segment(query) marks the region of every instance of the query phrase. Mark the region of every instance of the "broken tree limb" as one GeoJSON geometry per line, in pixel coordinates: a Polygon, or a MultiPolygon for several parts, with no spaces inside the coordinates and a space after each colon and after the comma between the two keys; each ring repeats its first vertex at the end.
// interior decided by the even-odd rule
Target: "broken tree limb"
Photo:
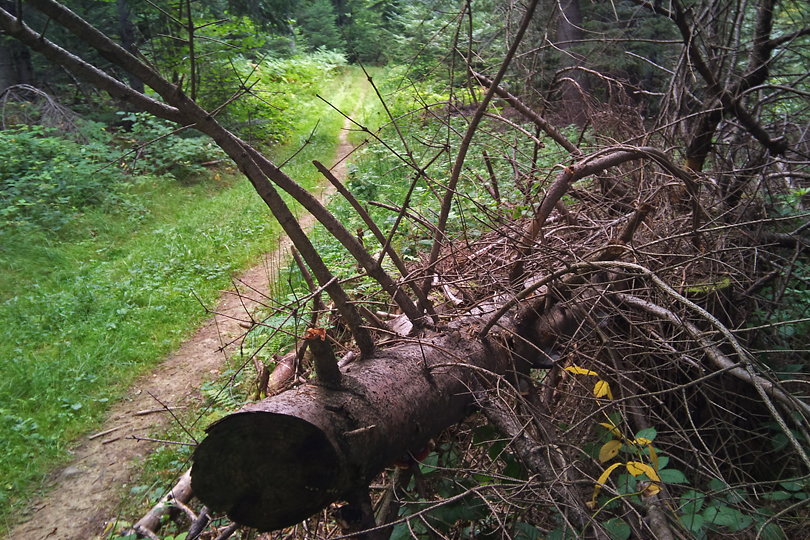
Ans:
{"type": "Polygon", "coordinates": [[[173,488],[145,515],[132,527],[133,531],[142,535],[147,536],[146,531],[153,534],[159,529],[162,517],[177,503],[184,504],[190,500],[192,496],[191,483],[191,471],[187,470],[173,488]]]}
{"type": "Polygon", "coordinates": [[[565,167],[549,188],[527,232],[524,243],[530,244],[542,231],[542,227],[556,204],[572,184],[578,180],[626,162],[641,159],[649,159],[653,161],[666,171],[682,181],[693,202],[693,212],[702,218],[702,211],[697,202],[697,186],[691,173],[677,166],[660,150],[650,147],[628,147],[621,146],[604,149],[597,154],[590,155],[570,167],[565,167]]]}
{"type": "MultiPolygon", "coordinates": [[[[404,278],[409,274],[408,270],[404,262],[366,210],[357,199],[329,169],[319,161],[315,160],[312,163],[346,200],[354,209],[378,241],[382,247],[382,253],[386,253],[404,278]]],[[[410,287],[419,301],[419,307],[424,310],[430,315],[434,322],[438,322],[438,316],[420,287],[411,281],[410,287]]],[[[378,263],[382,262],[381,258],[378,263]]]]}
{"type": "Polygon", "coordinates": [[[562,197],[576,181],[629,161],[644,159],[650,159],[667,172],[682,181],[691,201],[694,231],[695,235],[705,214],[698,201],[698,187],[692,174],[674,164],[665,153],[655,148],[649,147],[616,146],[605,149],[585,157],[573,165],[564,167],[549,187],[543,199],[520,242],[519,255],[510,274],[510,279],[514,284],[522,276],[525,258],[531,250],[538,235],[543,240],[543,228],[550,214],[562,197]]]}
{"type": "MultiPolygon", "coordinates": [[[[525,117],[533,122],[536,126],[547,134],[558,144],[564,148],[574,157],[580,157],[583,153],[558,130],[546,120],[526,105],[518,98],[496,84],[495,87],[495,93],[507,102],[525,117]]],[[[472,71],[472,75],[483,85],[488,88],[493,87],[493,80],[482,74],[472,71]]]]}
{"type": "Polygon", "coordinates": [[[194,494],[212,510],[226,512],[234,521],[265,531],[296,524],[334,501],[347,498],[358,489],[367,487],[370,480],[405,453],[421,448],[441,431],[466,417],[476,405],[471,390],[477,386],[480,371],[504,374],[512,367],[509,356],[496,339],[470,339],[481,319],[467,318],[437,334],[418,340],[405,340],[399,345],[378,351],[363,361],[349,366],[341,373],[341,388],[305,385],[249,405],[210,426],[206,437],[195,451],[192,478],[194,494]]]}
{"type": "Polygon", "coordinates": [[[337,360],[331,347],[326,339],[326,329],[322,328],[310,328],[305,332],[305,337],[313,356],[318,382],[330,388],[336,388],[340,386],[341,374],[338,367],[337,360]]]}

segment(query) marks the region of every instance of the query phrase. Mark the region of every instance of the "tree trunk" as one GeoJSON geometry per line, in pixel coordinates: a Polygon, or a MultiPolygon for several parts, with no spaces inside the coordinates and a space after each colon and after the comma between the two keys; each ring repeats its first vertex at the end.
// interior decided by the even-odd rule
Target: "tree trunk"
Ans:
{"type": "Polygon", "coordinates": [[[589,90],[587,80],[576,67],[581,65],[583,57],[573,50],[575,42],[582,39],[582,14],[578,0],[560,0],[560,12],[557,29],[557,47],[562,51],[561,62],[561,68],[575,68],[566,70],[561,83],[562,91],[562,101],[559,113],[565,122],[584,126],[588,119],[585,96],[589,90]]]}
{"type": "MultiPolygon", "coordinates": [[[[33,70],[30,51],[27,47],[18,41],[4,36],[0,36],[0,92],[11,86],[19,84],[34,84],[34,79],[33,70]]],[[[13,15],[16,15],[16,6],[15,2],[1,1],[0,6],[13,15]]]]}
{"type": "MultiPolygon", "coordinates": [[[[123,48],[134,55],[137,55],[137,49],[135,45],[135,27],[132,21],[132,13],[129,4],[127,0],[117,0],[117,7],[120,39],[123,48]]],[[[136,76],[129,74],[128,77],[130,86],[136,91],[140,93],[144,93],[144,83],[136,76]]]]}
{"type": "Polygon", "coordinates": [[[478,319],[467,319],[442,333],[376,352],[372,357],[349,366],[342,374],[340,388],[334,389],[316,383],[302,386],[245,407],[210,426],[206,437],[195,451],[192,473],[192,485],[195,495],[211,509],[225,512],[235,521],[263,531],[285,527],[299,522],[333,502],[365,488],[374,477],[398,458],[423,448],[429,440],[470,414],[475,402],[472,391],[479,386],[478,380],[486,373],[504,374],[511,368],[510,354],[496,344],[502,339],[472,339],[478,319]]]}

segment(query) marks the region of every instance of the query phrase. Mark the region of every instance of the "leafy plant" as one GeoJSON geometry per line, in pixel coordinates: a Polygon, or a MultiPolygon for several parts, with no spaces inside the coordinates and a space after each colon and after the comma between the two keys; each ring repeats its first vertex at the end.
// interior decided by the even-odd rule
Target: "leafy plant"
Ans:
{"type": "Polygon", "coordinates": [[[146,113],[130,113],[118,112],[121,121],[130,125],[130,129],[122,140],[129,148],[120,159],[121,165],[131,172],[138,174],[170,174],[179,180],[185,180],[194,175],[203,174],[205,170],[201,163],[211,160],[224,158],[224,153],[206,137],[179,134],[167,121],[156,118],[146,113]]]}
{"type": "MultiPolygon", "coordinates": [[[[98,144],[81,144],[50,129],[39,126],[21,126],[0,132],[0,228],[22,228],[41,227],[52,230],[60,230],[81,211],[89,207],[115,202],[123,192],[123,176],[117,168],[109,166],[110,152],[98,144]]],[[[99,129],[95,126],[88,129],[99,129]]]]}

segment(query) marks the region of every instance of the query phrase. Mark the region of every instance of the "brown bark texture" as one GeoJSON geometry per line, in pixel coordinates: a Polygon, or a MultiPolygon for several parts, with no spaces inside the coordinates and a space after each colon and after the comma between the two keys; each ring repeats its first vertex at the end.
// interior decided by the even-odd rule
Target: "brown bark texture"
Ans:
{"type": "Polygon", "coordinates": [[[348,366],[342,373],[340,387],[334,388],[315,383],[304,385],[247,406],[210,426],[206,437],[195,451],[192,472],[192,487],[195,495],[213,510],[226,512],[234,521],[263,531],[277,529],[297,523],[337,500],[344,499],[359,489],[365,489],[374,477],[407,451],[417,451],[444,429],[464,419],[474,408],[473,390],[478,387],[481,373],[505,374],[510,368],[510,358],[494,335],[482,340],[474,339],[477,319],[468,319],[440,333],[418,340],[410,340],[390,348],[378,350],[373,356],[348,366]]]}

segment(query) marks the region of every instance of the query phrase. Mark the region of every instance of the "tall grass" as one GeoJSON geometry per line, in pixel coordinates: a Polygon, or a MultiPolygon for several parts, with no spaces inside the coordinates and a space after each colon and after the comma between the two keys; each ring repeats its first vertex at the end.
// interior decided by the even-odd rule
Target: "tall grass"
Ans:
{"type": "MultiPolygon", "coordinates": [[[[111,213],[103,208],[91,208],[56,235],[46,230],[0,230],[0,434],[0,534],[9,524],[9,511],[39,487],[46,471],[67,458],[71,440],[98,425],[109,403],[118,398],[134,378],[152,368],[194,330],[206,314],[199,301],[210,305],[235,273],[275,246],[280,229],[252,188],[233,171],[224,169],[181,183],[167,176],[141,176],[131,188],[126,209],[111,213]]],[[[334,155],[337,134],[344,119],[313,98],[306,98],[308,115],[301,117],[285,144],[269,151],[274,161],[282,162],[308,141],[304,149],[285,168],[288,174],[313,190],[320,179],[310,162],[314,158],[328,163],[334,155]]],[[[346,69],[323,90],[344,107],[357,98],[357,72],[346,69]]]]}

